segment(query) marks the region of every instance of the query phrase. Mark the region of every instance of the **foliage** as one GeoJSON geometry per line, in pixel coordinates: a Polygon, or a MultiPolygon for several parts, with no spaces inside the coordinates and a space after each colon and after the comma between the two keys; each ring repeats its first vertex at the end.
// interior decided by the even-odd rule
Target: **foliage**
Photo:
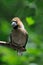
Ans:
{"type": "Polygon", "coordinates": [[[0,40],[8,41],[8,38],[12,28],[11,25],[11,20],[13,17],[17,17],[17,16],[22,20],[25,27],[28,32],[28,36],[29,36],[28,42],[26,47],[27,51],[23,53],[23,55],[22,56],[18,56],[16,51],[15,51],[12,49],[1,46],[0,47],[0,65],[43,65],[43,0],[0,0],[0,40]]]}

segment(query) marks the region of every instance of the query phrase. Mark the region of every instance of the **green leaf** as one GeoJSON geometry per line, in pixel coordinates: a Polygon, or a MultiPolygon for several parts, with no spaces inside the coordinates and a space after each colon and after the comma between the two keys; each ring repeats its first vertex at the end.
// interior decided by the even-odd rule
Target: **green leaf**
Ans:
{"type": "Polygon", "coordinates": [[[29,24],[27,25],[32,25],[36,22],[31,18],[33,17],[26,17],[26,22],[29,24]]]}

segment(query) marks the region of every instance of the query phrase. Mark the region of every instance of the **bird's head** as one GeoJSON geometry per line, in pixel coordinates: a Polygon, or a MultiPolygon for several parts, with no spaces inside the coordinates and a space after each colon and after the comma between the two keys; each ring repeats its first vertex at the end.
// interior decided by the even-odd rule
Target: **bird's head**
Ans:
{"type": "Polygon", "coordinates": [[[18,25],[17,18],[13,18],[11,22],[13,22],[11,24],[14,29],[17,29],[18,27],[18,25]]]}
{"type": "Polygon", "coordinates": [[[12,27],[15,29],[24,27],[21,21],[18,17],[14,17],[12,20],[12,27]]]}

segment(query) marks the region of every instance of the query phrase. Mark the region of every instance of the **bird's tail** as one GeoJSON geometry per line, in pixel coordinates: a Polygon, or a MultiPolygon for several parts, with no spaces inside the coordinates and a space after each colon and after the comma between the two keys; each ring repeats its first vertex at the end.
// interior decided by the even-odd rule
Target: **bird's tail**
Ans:
{"type": "Polygon", "coordinates": [[[23,53],[24,52],[18,51],[18,56],[21,56],[23,53]]]}

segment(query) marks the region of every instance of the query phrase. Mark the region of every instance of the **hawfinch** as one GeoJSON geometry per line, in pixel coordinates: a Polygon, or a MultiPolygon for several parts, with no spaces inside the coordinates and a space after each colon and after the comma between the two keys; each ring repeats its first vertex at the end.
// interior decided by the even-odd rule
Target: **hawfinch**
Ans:
{"type": "Polygon", "coordinates": [[[15,50],[19,51],[18,52],[18,54],[22,54],[23,51],[26,51],[26,47],[25,49],[27,42],[28,38],[28,34],[24,27],[24,26],[21,20],[17,17],[16,17],[11,20],[12,24],[11,23],[12,27],[12,30],[10,36],[10,41],[11,45],[13,45],[15,50]]]}

